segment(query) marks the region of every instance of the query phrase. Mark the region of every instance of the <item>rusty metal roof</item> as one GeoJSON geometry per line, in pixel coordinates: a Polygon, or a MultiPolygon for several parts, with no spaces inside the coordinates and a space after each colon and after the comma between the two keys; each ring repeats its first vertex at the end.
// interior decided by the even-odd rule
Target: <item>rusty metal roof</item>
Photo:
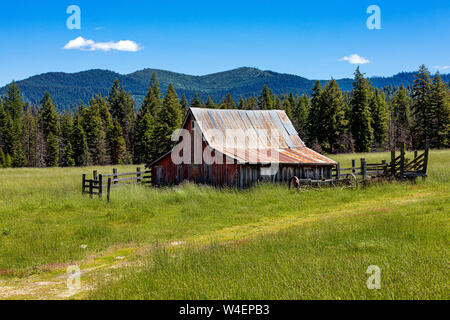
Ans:
{"type": "Polygon", "coordinates": [[[306,147],[285,112],[281,110],[233,110],[190,108],[192,114],[206,141],[210,147],[242,163],[287,163],[310,164],[336,164],[336,162],[306,147]]]}

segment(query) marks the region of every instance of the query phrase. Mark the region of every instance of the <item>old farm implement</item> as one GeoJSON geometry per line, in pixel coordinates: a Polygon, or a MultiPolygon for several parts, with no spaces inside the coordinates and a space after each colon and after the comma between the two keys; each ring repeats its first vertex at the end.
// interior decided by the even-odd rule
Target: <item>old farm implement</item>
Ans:
{"type": "Polygon", "coordinates": [[[106,193],[107,199],[109,202],[110,198],[111,188],[123,185],[138,184],[147,184],[151,183],[151,171],[141,171],[141,168],[138,167],[135,172],[119,173],[118,170],[114,168],[112,174],[98,174],[97,170],[93,171],[93,179],[87,179],[85,174],[82,175],[82,194],[89,194],[91,198],[95,195],[102,199],[104,193],[106,193]]]}
{"type": "Polygon", "coordinates": [[[352,160],[352,167],[348,168],[342,168],[339,163],[335,166],[331,179],[316,180],[306,179],[301,179],[295,176],[290,179],[289,184],[289,188],[316,187],[326,186],[343,187],[355,187],[359,184],[367,184],[373,182],[396,180],[406,180],[415,181],[416,178],[421,177],[424,179],[427,177],[427,171],[429,150],[429,146],[427,145],[424,152],[420,154],[415,150],[412,155],[412,159],[407,158],[404,144],[402,144],[398,157],[395,151],[391,151],[391,159],[388,163],[385,159],[379,163],[369,163],[363,158],[360,159],[360,166],[356,167],[356,160],[352,160]]]}

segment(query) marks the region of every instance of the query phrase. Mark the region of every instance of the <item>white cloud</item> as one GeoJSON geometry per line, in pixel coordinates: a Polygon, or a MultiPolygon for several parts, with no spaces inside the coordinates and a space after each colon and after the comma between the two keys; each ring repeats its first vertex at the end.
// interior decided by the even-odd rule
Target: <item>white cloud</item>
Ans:
{"type": "Polygon", "coordinates": [[[80,37],[69,41],[62,49],[67,50],[98,51],[96,50],[107,52],[113,50],[128,52],[136,52],[142,50],[142,47],[133,41],[129,40],[122,40],[115,42],[111,41],[107,42],[94,42],[96,41],[86,39],[80,36],[80,37]]]}
{"type": "Polygon", "coordinates": [[[434,69],[437,71],[443,71],[449,69],[450,69],[450,66],[446,65],[444,66],[434,66],[434,69]]]}
{"type": "Polygon", "coordinates": [[[351,64],[366,64],[371,62],[367,59],[358,55],[359,54],[351,54],[349,56],[345,56],[339,60],[342,61],[347,61],[351,64]]]}

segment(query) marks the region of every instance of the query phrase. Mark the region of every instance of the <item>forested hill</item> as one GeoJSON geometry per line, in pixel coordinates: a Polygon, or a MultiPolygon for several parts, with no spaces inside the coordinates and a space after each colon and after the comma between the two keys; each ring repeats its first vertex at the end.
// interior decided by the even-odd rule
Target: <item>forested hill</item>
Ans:
{"type": "MultiPolygon", "coordinates": [[[[25,99],[33,104],[38,104],[42,98],[45,91],[49,92],[59,110],[72,109],[81,101],[88,104],[91,98],[97,94],[107,95],[111,86],[117,77],[123,88],[132,94],[139,106],[148,88],[152,73],[155,72],[163,90],[167,89],[169,82],[173,83],[180,98],[183,92],[190,101],[196,92],[203,101],[209,96],[219,101],[229,92],[236,101],[241,97],[259,96],[265,84],[277,95],[291,93],[300,95],[304,93],[310,93],[315,80],[310,80],[299,76],[279,73],[244,67],[228,71],[201,76],[195,76],[155,69],[146,69],[126,75],[122,75],[108,70],[92,70],[76,73],[60,73],[52,72],[34,76],[17,82],[25,99]]],[[[394,87],[403,84],[407,86],[412,83],[415,72],[403,72],[390,77],[374,77],[370,79],[375,87],[382,88],[389,85],[394,87]]],[[[342,90],[351,91],[353,79],[341,79],[337,81],[342,90]]],[[[445,82],[450,82],[450,74],[446,74],[441,76],[445,82]]],[[[6,92],[6,86],[0,89],[0,96],[6,92]]]]}

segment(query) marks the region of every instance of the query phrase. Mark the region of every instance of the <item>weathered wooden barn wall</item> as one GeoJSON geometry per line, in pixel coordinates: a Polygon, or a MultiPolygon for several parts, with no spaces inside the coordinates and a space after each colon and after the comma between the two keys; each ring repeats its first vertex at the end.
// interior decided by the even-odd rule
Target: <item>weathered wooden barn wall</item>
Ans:
{"type": "MultiPolygon", "coordinates": [[[[183,181],[191,181],[195,183],[200,183],[207,184],[219,187],[223,187],[227,186],[234,187],[232,186],[239,187],[239,167],[234,160],[233,164],[226,163],[231,161],[224,156],[222,156],[222,164],[213,164],[209,165],[203,162],[200,164],[185,164],[177,165],[173,163],[170,153],[152,166],[152,177],[155,177],[154,185],[172,185],[181,183],[183,181]]],[[[192,116],[187,119],[185,128],[193,137],[192,122],[192,116]]],[[[206,141],[202,141],[202,153],[207,147],[206,141]]]]}

